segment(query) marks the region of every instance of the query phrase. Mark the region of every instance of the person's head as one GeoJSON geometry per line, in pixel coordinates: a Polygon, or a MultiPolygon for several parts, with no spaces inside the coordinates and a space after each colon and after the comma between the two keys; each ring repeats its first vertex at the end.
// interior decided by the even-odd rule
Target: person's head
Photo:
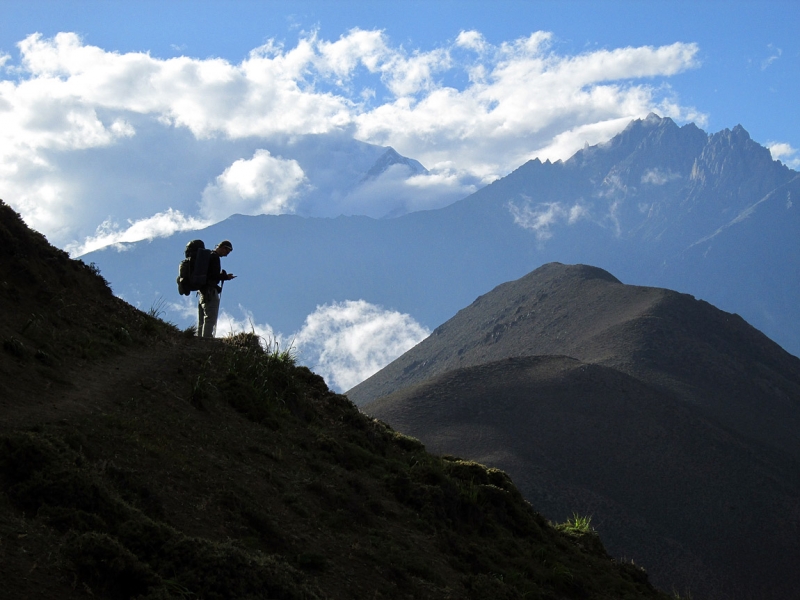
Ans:
{"type": "Polygon", "coordinates": [[[215,252],[221,256],[227,256],[233,249],[231,242],[227,240],[224,240],[218,244],[215,249],[215,252]]]}

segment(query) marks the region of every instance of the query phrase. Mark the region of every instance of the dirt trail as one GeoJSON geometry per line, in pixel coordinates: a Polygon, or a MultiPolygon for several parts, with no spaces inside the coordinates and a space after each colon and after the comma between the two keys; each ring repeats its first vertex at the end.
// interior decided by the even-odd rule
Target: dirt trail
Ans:
{"type": "Polygon", "coordinates": [[[158,343],[147,346],[127,349],[121,354],[93,361],[80,361],[70,368],[56,371],[39,368],[34,372],[21,374],[11,393],[0,401],[0,430],[24,429],[35,425],[69,418],[74,415],[84,415],[96,412],[103,413],[110,403],[128,399],[133,400],[143,395],[166,394],[188,396],[188,382],[188,362],[194,357],[201,357],[211,349],[209,342],[199,342],[193,339],[178,342],[158,343]]]}

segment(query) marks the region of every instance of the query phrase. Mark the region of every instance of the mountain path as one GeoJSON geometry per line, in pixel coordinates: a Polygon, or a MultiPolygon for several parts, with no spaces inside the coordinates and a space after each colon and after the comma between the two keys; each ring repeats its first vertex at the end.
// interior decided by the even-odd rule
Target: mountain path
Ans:
{"type": "Polygon", "coordinates": [[[170,394],[187,399],[191,390],[187,382],[186,362],[209,352],[208,342],[194,339],[173,343],[158,343],[139,348],[130,348],[119,354],[92,361],[78,361],[66,369],[54,370],[39,368],[34,378],[21,376],[12,392],[0,401],[0,430],[24,429],[39,424],[62,420],[68,421],[72,416],[106,412],[111,404],[126,400],[135,401],[143,396],[170,394]]]}

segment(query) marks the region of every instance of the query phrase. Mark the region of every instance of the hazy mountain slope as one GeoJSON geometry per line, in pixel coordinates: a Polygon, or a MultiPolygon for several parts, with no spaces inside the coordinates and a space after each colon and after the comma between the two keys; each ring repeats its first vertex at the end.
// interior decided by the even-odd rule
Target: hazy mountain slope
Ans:
{"type": "Polygon", "coordinates": [[[28,231],[17,214],[0,201],[0,242],[12,251],[0,254],[3,347],[0,356],[0,572],[3,598],[209,599],[254,598],[542,598],[553,599],[667,598],[649,585],[644,571],[627,561],[611,560],[596,535],[577,524],[554,527],[532,509],[504,473],[470,462],[429,455],[419,443],[361,414],[345,397],[331,392],[320,378],[281,351],[264,352],[252,334],[221,341],[201,341],[114,298],[97,273],[48,245],[42,236],[28,231]]]}
{"type": "MultiPolygon", "coordinates": [[[[174,267],[187,240],[200,236],[210,243],[232,238],[236,250],[227,263],[241,278],[227,290],[223,305],[235,310],[240,304],[284,334],[298,330],[317,305],[348,299],[362,299],[404,312],[433,329],[484,291],[551,261],[593,264],[613,272],[623,281],[669,288],[692,294],[726,310],[738,313],[794,354],[800,354],[800,306],[797,302],[800,260],[795,241],[800,235],[800,212],[794,199],[800,197],[799,174],[770,159],[769,151],[752,141],[741,126],[709,135],[693,125],[678,127],[673,121],[652,116],[635,122],[608,143],[585,148],[565,162],[530,161],[506,177],[445,208],[380,220],[358,217],[310,220],[294,216],[233,217],[203,231],[129,245],[120,253],[110,249],[88,255],[84,260],[98,263],[118,294],[146,308],[160,295],[174,298],[174,267]]],[[[184,317],[172,312],[170,317],[188,324],[184,317]]]]}
{"type": "Polygon", "coordinates": [[[480,219],[503,211],[511,204],[531,207],[533,213],[521,220],[539,240],[540,265],[551,260],[593,264],[613,272],[624,281],[669,288],[690,293],[728,311],[737,312],[797,356],[800,352],[800,319],[793,317],[797,297],[800,256],[793,241],[800,235],[800,213],[792,200],[800,195],[800,174],[771,159],[769,151],[753,141],[741,126],[707,136],[692,124],[679,128],[673,121],[652,116],[635,122],[608,143],[585,149],[563,163],[545,164],[533,160],[506,177],[447,209],[454,214],[472,212],[480,219]],[[563,211],[576,206],[584,210],[572,224],[554,206],[563,211]]]}
{"type": "Polygon", "coordinates": [[[525,497],[553,519],[568,518],[578,505],[582,513],[590,514],[614,554],[637,557],[661,588],[689,591],[694,599],[789,598],[797,590],[800,547],[796,537],[796,510],[800,489],[796,460],[766,449],[709,420],[675,394],[665,393],[617,370],[564,357],[542,356],[505,359],[443,373],[369,404],[364,410],[419,438],[432,450],[467,457],[510,472],[525,497]]]}

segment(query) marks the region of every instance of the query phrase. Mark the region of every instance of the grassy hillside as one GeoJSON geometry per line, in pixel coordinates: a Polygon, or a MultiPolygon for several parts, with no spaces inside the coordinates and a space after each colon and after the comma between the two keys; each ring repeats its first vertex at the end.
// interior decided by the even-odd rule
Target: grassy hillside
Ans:
{"type": "Polygon", "coordinates": [[[739,317],[685,294],[664,289],[623,284],[606,271],[589,266],[552,263],[488,292],[438,328],[426,339],[347,394],[369,415],[390,422],[396,430],[418,438],[435,452],[456,454],[506,471],[527,499],[550,519],[563,520],[575,511],[593,515],[608,550],[616,556],[634,556],[647,568],[654,583],[665,589],[690,590],[696,598],[719,600],[781,600],[795,595],[800,582],[797,508],[800,495],[800,361],[739,317]]]}
{"type": "Polygon", "coordinates": [[[10,251],[0,256],[3,349],[0,360],[0,572],[6,598],[499,598],[666,598],[649,585],[645,572],[632,563],[609,558],[591,524],[580,518],[552,526],[526,502],[505,473],[456,458],[431,455],[420,443],[361,413],[346,397],[331,392],[320,377],[296,364],[290,352],[272,347],[265,350],[251,334],[203,342],[115,298],[95,268],[72,260],[27,229],[16,214],[0,202],[0,243],[10,251]]]}

